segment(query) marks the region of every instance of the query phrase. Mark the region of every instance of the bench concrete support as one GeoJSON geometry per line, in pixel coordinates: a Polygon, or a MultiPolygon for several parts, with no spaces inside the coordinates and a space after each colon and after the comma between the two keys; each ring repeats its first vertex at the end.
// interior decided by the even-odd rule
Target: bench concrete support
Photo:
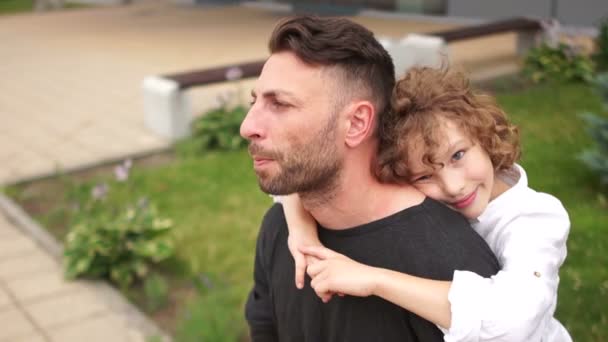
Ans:
{"type": "Polygon", "coordinates": [[[176,140],[186,136],[190,133],[191,111],[191,105],[186,93],[181,90],[178,83],[169,79],[157,76],[149,76],[144,79],[142,86],[143,90],[145,117],[145,125],[155,133],[172,140],[176,140]]]}
{"type": "Polygon", "coordinates": [[[416,34],[410,34],[398,41],[384,39],[380,39],[381,43],[389,53],[393,59],[395,69],[396,77],[399,78],[410,68],[414,66],[427,66],[436,68],[441,67],[444,62],[447,62],[448,54],[447,45],[442,38],[432,36],[416,34]]]}

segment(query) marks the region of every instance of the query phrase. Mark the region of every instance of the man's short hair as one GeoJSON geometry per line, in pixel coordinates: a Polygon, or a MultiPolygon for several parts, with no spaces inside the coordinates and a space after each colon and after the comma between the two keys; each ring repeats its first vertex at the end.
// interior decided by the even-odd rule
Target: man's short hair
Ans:
{"type": "Polygon", "coordinates": [[[342,79],[337,85],[344,88],[346,94],[364,94],[375,106],[377,115],[381,115],[390,108],[390,97],[395,83],[394,66],[391,57],[374,36],[372,32],[361,25],[344,18],[308,16],[298,16],[285,19],[279,22],[272,33],[269,43],[270,53],[276,53],[290,51],[307,64],[334,67],[342,73],[342,79]]]}

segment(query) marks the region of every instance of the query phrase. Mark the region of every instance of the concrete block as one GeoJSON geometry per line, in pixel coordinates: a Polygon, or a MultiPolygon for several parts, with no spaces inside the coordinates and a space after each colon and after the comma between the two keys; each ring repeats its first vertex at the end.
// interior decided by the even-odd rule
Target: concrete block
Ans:
{"type": "Polygon", "coordinates": [[[142,85],[144,102],[145,118],[145,125],[155,133],[167,138],[174,140],[187,136],[190,132],[191,112],[191,108],[189,100],[186,94],[180,90],[178,84],[174,81],[156,76],[150,76],[145,78],[142,85]]]}
{"type": "Polygon", "coordinates": [[[442,64],[448,60],[448,54],[447,45],[442,38],[432,36],[416,34],[410,34],[399,41],[389,53],[393,56],[397,78],[399,78],[410,68],[414,66],[425,66],[439,68],[442,64]]]}

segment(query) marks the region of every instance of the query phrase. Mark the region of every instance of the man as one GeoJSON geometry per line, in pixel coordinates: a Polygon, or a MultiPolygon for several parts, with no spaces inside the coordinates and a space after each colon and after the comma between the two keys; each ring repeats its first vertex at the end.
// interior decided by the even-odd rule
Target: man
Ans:
{"type": "MultiPolygon", "coordinates": [[[[429,199],[410,186],[380,183],[373,175],[372,167],[378,146],[378,119],[389,107],[390,94],[394,85],[394,68],[390,57],[367,29],[346,19],[305,17],[297,17],[280,22],[273,32],[269,45],[271,53],[252,92],[253,104],[241,126],[241,135],[250,141],[249,149],[261,190],[278,195],[298,193],[304,206],[319,223],[319,237],[325,246],[360,262],[428,278],[450,280],[455,269],[470,270],[486,277],[496,273],[499,267],[489,248],[460,215],[429,199]]],[[[308,285],[301,291],[293,285],[294,269],[287,242],[288,233],[281,205],[276,204],[266,213],[257,243],[254,276],[255,283],[245,307],[253,341],[443,341],[442,333],[432,324],[401,308],[377,297],[336,297],[325,305],[308,285]]]]}

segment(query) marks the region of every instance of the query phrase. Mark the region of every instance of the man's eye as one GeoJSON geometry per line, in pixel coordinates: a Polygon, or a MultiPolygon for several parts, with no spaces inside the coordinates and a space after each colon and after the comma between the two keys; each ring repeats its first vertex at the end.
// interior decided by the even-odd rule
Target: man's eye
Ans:
{"type": "Polygon", "coordinates": [[[452,159],[456,161],[457,161],[463,158],[465,153],[465,151],[463,150],[461,150],[452,155],[452,159]]]}
{"type": "Polygon", "coordinates": [[[288,104],[278,101],[274,100],[271,102],[272,106],[277,107],[286,107],[287,105],[288,104]]]}

